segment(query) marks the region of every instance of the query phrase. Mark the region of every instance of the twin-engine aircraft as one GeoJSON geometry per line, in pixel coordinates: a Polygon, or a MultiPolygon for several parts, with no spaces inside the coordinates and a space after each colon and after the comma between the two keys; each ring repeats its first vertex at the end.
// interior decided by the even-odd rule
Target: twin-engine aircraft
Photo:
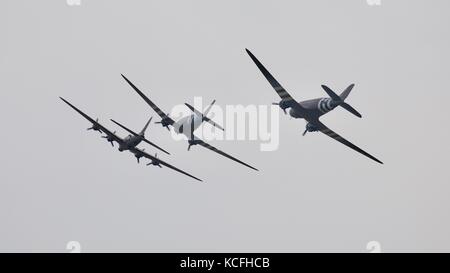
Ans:
{"type": "Polygon", "coordinates": [[[206,148],[245,166],[254,170],[258,171],[257,169],[250,165],[208,144],[194,135],[194,131],[204,122],[207,122],[216,127],[222,130],[224,130],[221,126],[217,124],[209,118],[208,119],[207,115],[209,111],[215,102],[214,100],[205,111],[204,113],[200,112],[190,105],[186,103],[184,104],[194,113],[184,117],[177,121],[174,121],[169,115],[165,113],[155,104],[141,91],[130,81],[123,75],[122,76],[128,83],[142,98],[161,118],[161,121],[155,122],[170,130],[169,126],[173,127],[175,132],[179,134],[184,134],[188,139],[188,152],[192,145],[199,145],[206,148]]]}
{"type": "Polygon", "coordinates": [[[99,123],[98,120],[93,119],[70,103],[66,100],[61,97],[59,98],[80,114],[85,118],[92,123],[91,127],[86,129],[97,131],[106,134],[106,136],[101,136],[104,138],[114,146],[114,142],[118,143],[119,147],[118,148],[119,151],[129,151],[134,154],[139,164],[140,158],[145,157],[151,161],[146,165],[151,165],[160,167],[165,166],[169,168],[192,178],[198,181],[202,181],[202,180],[188,173],[169,164],[158,158],[156,154],[153,156],[145,152],[144,149],[140,149],[136,146],[143,141],[153,146],[163,152],[169,154],[168,152],[152,142],[146,139],[144,135],[146,130],[148,126],[151,121],[151,117],[140,133],[136,133],[123,125],[113,120],[110,120],[115,123],[130,133],[126,138],[122,138],[118,136],[113,132],[110,131],[99,123]]]}
{"type": "Polygon", "coordinates": [[[356,116],[360,118],[363,116],[351,106],[344,101],[350,93],[354,86],[354,84],[349,85],[339,96],[328,87],[322,84],[322,87],[329,96],[329,98],[320,98],[304,101],[296,102],[291,96],[260,62],[248,49],[246,49],[247,53],[274,89],[281,99],[280,103],[274,103],[274,105],[278,105],[287,115],[286,109],[290,108],[288,114],[294,118],[304,118],[307,122],[306,128],[303,134],[304,135],[308,132],[314,132],[319,131],[354,150],[379,163],[384,164],[381,161],[348,141],[324,125],[319,119],[323,115],[329,112],[339,106],[345,109],[356,116]]]}

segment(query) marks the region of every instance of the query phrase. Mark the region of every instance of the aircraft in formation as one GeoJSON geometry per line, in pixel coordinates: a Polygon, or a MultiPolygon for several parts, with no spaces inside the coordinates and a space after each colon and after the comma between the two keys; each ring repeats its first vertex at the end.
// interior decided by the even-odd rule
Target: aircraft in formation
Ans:
{"type": "MultiPolygon", "coordinates": [[[[151,122],[152,118],[149,119],[142,130],[138,134],[124,125],[112,119],[110,120],[130,134],[124,138],[117,136],[115,131],[112,132],[99,123],[98,120],[93,119],[63,98],[59,98],[93,124],[87,130],[99,131],[105,139],[114,147],[114,142],[118,143],[118,151],[129,151],[133,153],[139,163],[141,158],[144,157],[151,160],[147,165],[152,165],[162,167],[161,165],[165,166],[201,182],[202,180],[159,159],[156,154],[153,156],[145,152],[145,150],[137,147],[141,142],[145,142],[165,153],[170,154],[169,152],[145,138],[145,131],[151,122]]],[[[182,118],[176,122],[172,119],[159,108],[132,83],[123,75],[122,76],[133,88],[153,109],[163,120],[154,123],[160,124],[170,130],[169,126],[173,127],[176,133],[188,136],[188,152],[193,145],[199,145],[252,169],[257,171],[257,169],[246,163],[206,143],[194,135],[194,132],[204,121],[224,131],[224,128],[207,117],[207,115],[214,104],[215,100],[208,106],[203,114],[187,103],[185,104],[194,114],[182,118]]]]}
{"type": "Polygon", "coordinates": [[[157,153],[153,156],[144,151],[144,149],[140,149],[136,146],[143,141],[153,146],[167,154],[169,154],[168,152],[155,144],[146,139],[144,136],[145,131],[150,123],[151,118],[147,123],[143,129],[139,134],[135,133],[117,122],[112,121],[130,133],[126,138],[122,138],[116,135],[116,133],[109,130],[99,123],[97,118],[96,121],[66,100],[61,97],[59,98],[93,124],[88,130],[92,130],[100,132],[105,134],[104,138],[114,146],[114,142],[118,143],[119,147],[118,150],[122,152],[123,151],[129,151],[133,153],[139,164],[140,158],[145,157],[151,161],[146,165],[151,165],[160,167],[165,166],[169,168],[192,178],[198,181],[202,181],[202,180],[174,166],[169,164],[162,160],[158,158],[157,153]]]}
{"type": "Polygon", "coordinates": [[[352,149],[381,164],[384,164],[380,160],[348,141],[330,129],[319,120],[321,116],[340,106],[361,119],[361,114],[348,104],[345,101],[355,84],[352,84],[345,89],[340,95],[338,95],[328,87],[324,85],[321,86],[329,96],[329,98],[320,98],[296,102],[291,96],[260,62],[247,48],[246,51],[250,57],[274,89],[281,99],[280,103],[273,103],[281,108],[285,114],[289,113],[290,116],[294,118],[301,118],[307,120],[306,128],[303,134],[304,135],[308,132],[314,132],[319,131],[352,149]],[[289,112],[285,111],[289,108],[289,112]]]}
{"type": "Polygon", "coordinates": [[[141,97],[161,118],[161,121],[155,122],[170,130],[169,126],[173,127],[175,132],[179,134],[184,134],[188,139],[188,152],[192,145],[199,145],[210,150],[241,164],[247,167],[257,171],[256,168],[224,152],[208,144],[196,136],[195,137],[194,132],[203,122],[207,122],[216,127],[222,130],[224,130],[221,126],[217,124],[206,116],[215,102],[215,100],[208,106],[204,113],[197,110],[193,107],[187,103],[184,104],[194,113],[184,117],[177,121],[174,121],[169,115],[165,113],[155,104],[141,91],[130,81],[123,75],[122,76],[125,80],[141,97]]]}
{"type": "MultiPolygon", "coordinates": [[[[349,85],[339,96],[331,89],[323,84],[322,87],[329,97],[318,98],[304,101],[295,101],[291,96],[250,51],[246,49],[247,53],[280,97],[281,101],[273,104],[279,106],[285,114],[289,114],[293,118],[300,118],[305,119],[307,123],[303,136],[310,132],[315,132],[319,131],[365,156],[383,165],[383,162],[345,139],[330,129],[319,120],[321,116],[333,110],[339,106],[360,118],[361,114],[345,101],[348,96],[354,87],[354,84],[349,85]]],[[[154,122],[170,130],[171,126],[177,134],[182,134],[186,136],[188,141],[188,152],[195,144],[203,147],[254,170],[259,171],[256,168],[216,148],[197,137],[194,132],[199,126],[205,122],[221,130],[225,129],[207,116],[215,102],[215,100],[206,108],[204,112],[199,111],[186,102],[185,104],[192,112],[192,114],[181,118],[177,121],[173,120],[169,115],[164,112],[128,79],[123,75],[124,79],[143,100],[161,117],[161,121],[154,122]]],[[[154,156],[137,147],[142,141],[167,154],[171,153],[145,138],[145,132],[153,118],[149,119],[142,130],[138,134],[124,125],[112,119],[110,120],[130,134],[124,138],[117,136],[115,131],[112,132],[99,123],[98,119],[94,120],[63,98],[59,98],[93,124],[86,130],[92,130],[100,132],[105,139],[114,147],[114,142],[118,143],[118,151],[130,151],[136,158],[138,163],[143,156],[151,161],[146,165],[151,165],[160,167],[164,166],[197,180],[202,182],[202,180],[174,166],[167,163],[159,158],[155,152],[154,156]]]]}

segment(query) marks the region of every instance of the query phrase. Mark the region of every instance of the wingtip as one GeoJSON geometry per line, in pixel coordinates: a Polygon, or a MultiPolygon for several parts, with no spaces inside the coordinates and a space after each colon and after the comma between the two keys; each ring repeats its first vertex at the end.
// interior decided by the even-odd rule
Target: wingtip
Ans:
{"type": "Polygon", "coordinates": [[[246,166],[251,169],[256,170],[254,171],[258,171],[260,170],[250,165],[247,164],[243,164],[246,166]]]}
{"type": "Polygon", "coordinates": [[[200,182],[205,182],[203,180],[196,177],[192,175],[187,175],[190,177],[195,180],[196,180],[200,182]]]}
{"type": "Polygon", "coordinates": [[[65,99],[64,98],[60,96],[59,98],[65,103],[73,108],[74,106],[65,99]]]}
{"type": "Polygon", "coordinates": [[[384,163],[376,158],[375,157],[371,158],[376,162],[382,165],[384,165],[384,163]]]}
{"type": "Polygon", "coordinates": [[[130,83],[130,82],[127,77],[122,74],[121,73],[122,78],[129,83],[130,83]]]}

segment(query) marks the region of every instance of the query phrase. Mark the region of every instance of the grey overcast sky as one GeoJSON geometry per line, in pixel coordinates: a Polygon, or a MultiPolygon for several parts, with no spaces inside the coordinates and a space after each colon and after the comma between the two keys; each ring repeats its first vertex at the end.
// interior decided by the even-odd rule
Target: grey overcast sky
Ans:
{"type": "Polygon", "coordinates": [[[0,251],[65,251],[67,241],[80,241],[83,251],[290,251],[347,251],[365,252],[367,241],[379,241],[383,251],[450,251],[449,186],[448,156],[449,122],[450,1],[381,0],[381,6],[369,6],[365,0],[254,1],[153,1],[81,0],[81,6],[70,6],[64,1],[5,0],[0,2],[0,117],[3,143],[0,154],[0,251]],[[214,145],[259,168],[261,172],[255,172],[200,147],[194,147],[188,153],[186,143],[173,141],[165,129],[152,123],[147,136],[173,154],[163,159],[204,179],[207,183],[197,183],[169,170],[137,165],[131,154],[117,152],[95,132],[87,132],[88,122],[58,99],[61,95],[123,137],[126,133],[108,120],[113,118],[138,131],[154,113],[119,76],[124,73],[163,109],[169,112],[173,105],[192,101],[195,95],[209,101],[216,98],[218,105],[267,105],[279,99],[245,52],[246,46],[255,54],[294,97],[299,100],[325,96],[320,84],[326,84],[339,92],[351,83],[357,84],[347,101],[364,115],[359,119],[339,108],[322,118],[328,126],[384,161],[385,165],[378,165],[325,136],[311,133],[302,138],[305,122],[280,115],[280,148],[273,152],[260,152],[258,141],[211,141],[214,145]]]}

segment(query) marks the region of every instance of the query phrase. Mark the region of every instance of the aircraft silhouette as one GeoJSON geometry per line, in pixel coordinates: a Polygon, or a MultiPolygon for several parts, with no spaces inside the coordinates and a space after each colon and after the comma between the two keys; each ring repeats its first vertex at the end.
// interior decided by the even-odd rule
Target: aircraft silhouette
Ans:
{"type": "Polygon", "coordinates": [[[338,95],[328,87],[324,85],[321,86],[329,96],[329,98],[319,98],[296,102],[291,96],[260,62],[247,48],[246,51],[250,57],[280,97],[281,101],[273,104],[279,106],[285,114],[289,113],[290,117],[306,119],[307,123],[306,128],[303,134],[304,135],[308,132],[314,132],[319,131],[352,149],[381,164],[384,164],[381,161],[355,145],[345,139],[330,129],[319,120],[321,116],[340,106],[361,119],[361,114],[348,104],[345,101],[355,84],[352,84],[345,89],[340,95],[338,95]],[[285,111],[289,108],[289,112],[285,111]]]}

